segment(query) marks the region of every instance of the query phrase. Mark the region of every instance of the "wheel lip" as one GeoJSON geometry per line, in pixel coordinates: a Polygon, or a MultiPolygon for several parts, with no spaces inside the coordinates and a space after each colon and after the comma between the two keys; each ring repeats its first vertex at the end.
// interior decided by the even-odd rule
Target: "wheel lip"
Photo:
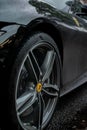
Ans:
{"type": "MultiPolygon", "coordinates": [[[[54,46],[52,44],[50,45],[50,43],[49,42],[43,40],[42,42],[37,42],[34,46],[33,45],[30,47],[30,49],[27,50],[26,54],[24,55],[24,57],[22,58],[22,61],[19,67],[20,68],[18,72],[18,76],[17,76],[18,78],[16,78],[16,80],[17,82],[16,82],[15,101],[16,101],[17,98],[17,86],[18,86],[18,81],[19,81],[20,75],[22,69],[25,61],[25,62],[27,55],[26,55],[27,53],[29,53],[29,51],[31,51],[39,47],[38,47],[47,45],[47,47],[49,47],[50,49],[52,48],[53,49],[55,50],[57,56],[58,54],[56,50],[56,48],[54,48],[54,46]],[[50,48],[50,47],[52,47],[50,48]],[[37,43],[38,43],[38,44],[37,43]],[[20,67],[21,66],[21,67],[20,67]]],[[[19,116],[17,115],[18,120],[23,129],[25,130],[27,129],[24,126],[21,121],[19,116]]],[[[45,122],[43,122],[43,124],[42,124],[42,129],[45,127],[45,123],[47,120],[45,122]]],[[[52,116],[52,113],[51,112],[49,118],[52,116]]],[[[49,110],[52,111],[52,108],[49,110]]],[[[16,106],[16,102],[15,102],[15,106],[16,106]]],[[[58,56],[59,59],[59,56],[58,56]]],[[[48,122],[49,122],[49,119],[48,122]]],[[[17,109],[16,110],[17,111],[17,109]]],[[[59,62],[59,61],[58,61],[59,62]]]]}

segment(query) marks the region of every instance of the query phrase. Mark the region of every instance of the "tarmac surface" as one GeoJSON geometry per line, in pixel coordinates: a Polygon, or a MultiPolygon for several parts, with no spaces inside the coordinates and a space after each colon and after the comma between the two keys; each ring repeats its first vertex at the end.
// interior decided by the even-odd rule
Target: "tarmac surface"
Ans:
{"type": "Polygon", "coordinates": [[[47,130],[87,130],[87,84],[84,84],[84,85],[72,92],[64,96],[60,99],[55,112],[53,117],[50,123],[46,129],[47,130]]]}

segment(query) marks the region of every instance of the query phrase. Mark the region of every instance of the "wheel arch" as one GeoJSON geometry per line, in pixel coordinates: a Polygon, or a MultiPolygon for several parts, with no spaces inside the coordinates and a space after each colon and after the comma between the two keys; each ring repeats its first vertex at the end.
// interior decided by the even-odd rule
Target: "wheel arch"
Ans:
{"type": "Polygon", "coordinates": [[[56,43],[60,54],[62,64],[63,62],[63,45],[61,35],[59,31],[51,21],[47,19],[36,19],[38,20],[31,22],[33,23],[28,24],[27,27],[30,28],[31,32],[35,32],[40,31],[46,33],[52,37],[56,43]]]}
{"type": "Polygon", "coordinates": [[[13,53],[13,49],[16,48],[16,49],[21,45],[22,47],[22,43],[20,43],[24,40],[22,39],[26,39],[28,35],[29,38],[33,33],[38,32],[42,32],[46,33],[52,37],[56,43],[57,46],[60,54],[61,61],[63,64],[63,47],[61,35],[59,31],[56,27],[57,26],[52,23],[54,22],[50,22],[52,21],[45,18],[40,18],[36,19],[32,21],[27,25],[23,26],[20,27],[17,32],[16,35],[14,42],[13,41],[12,39],[13,44],[12,42],[11,48],[11,50],[9,46],[9,48],[13,53]]]}

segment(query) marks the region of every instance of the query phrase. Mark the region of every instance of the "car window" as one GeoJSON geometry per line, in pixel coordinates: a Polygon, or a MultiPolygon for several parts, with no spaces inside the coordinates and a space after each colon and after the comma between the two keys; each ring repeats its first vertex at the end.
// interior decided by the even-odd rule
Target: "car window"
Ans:
{"type": "MultiPolygon", "coordinates": [[[[69,10],[70,6],[67,5],[67,2],[71,1],[70,2],[74,0],[43,0],[44,2],[48,3],[53,6],[60,10],[66,10],[67,7],[69,10]]],[[[42,1],[42,0],[41,0],[41,1],[42,1]]]]}

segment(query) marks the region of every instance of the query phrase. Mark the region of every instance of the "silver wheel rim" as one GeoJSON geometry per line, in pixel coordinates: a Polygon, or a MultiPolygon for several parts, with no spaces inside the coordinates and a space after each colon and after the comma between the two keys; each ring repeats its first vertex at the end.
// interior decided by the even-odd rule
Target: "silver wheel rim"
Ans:
{"type": "Polygon", "coordinates": [[[52,115],[54,109],[58,98],[58,94],[59,90],[57,80],[57,66],[56,61],[58,60],[56,52],[54,48],[47,43],[40,43],[30,48],[28,51],[20,64],[20,68],[17,76],[16,89],[15,94],[16,110],[17,116],[19,123],[24,130],[40,130],[44,128],[47,123],[50,119],[52,115]],[[55,72],[55,76],[54,74],[55,72]]]}

